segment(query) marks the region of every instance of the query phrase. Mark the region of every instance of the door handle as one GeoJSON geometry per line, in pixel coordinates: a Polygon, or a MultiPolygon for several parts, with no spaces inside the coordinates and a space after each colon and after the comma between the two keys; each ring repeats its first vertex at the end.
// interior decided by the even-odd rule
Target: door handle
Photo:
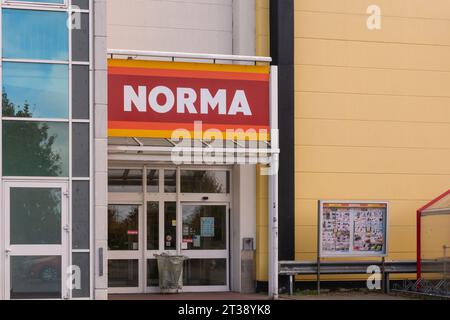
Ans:
{"type": "Polygon", "coordinates": [[[13,251],[9,248],[7,248],[5,251],[5,252],[7,256],[13,251]]]}

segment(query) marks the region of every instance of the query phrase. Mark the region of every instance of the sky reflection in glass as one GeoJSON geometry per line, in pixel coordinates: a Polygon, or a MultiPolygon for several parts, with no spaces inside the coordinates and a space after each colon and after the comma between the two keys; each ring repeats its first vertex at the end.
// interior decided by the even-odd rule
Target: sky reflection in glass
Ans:
{"type": "Polygon", "coordinates": [[[4,9],[2,17],[3,37],[3,58],[46,60],[68,60],[68,31],[67,24],[68,14],[64,12],[40,11],[32,10],[4,9]]]}
{"type": "MultiPolygon", "coordinates": [[[[28,63],[19,63],[5,62],[3,65],[3,90],[10,102],[14,104],[15,111],[23,110],[24,105],[28,104],[33,118],[68,118],[69,88],[68,65],[28,63]]],[[[3,112],[3,116],[12,116],[5,114],[5,108],[3,112]]]]}

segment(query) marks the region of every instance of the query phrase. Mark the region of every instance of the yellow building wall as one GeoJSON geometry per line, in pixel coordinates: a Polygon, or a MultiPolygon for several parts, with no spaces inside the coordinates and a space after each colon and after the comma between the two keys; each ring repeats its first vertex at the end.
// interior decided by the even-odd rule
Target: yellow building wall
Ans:
{"type": "Polygon", "coordinates": [[[295,0],[295,69],[296,245],[296,260],[315,260],[317,245],[317,203],[318,199],[357,200],[386,200],[390,203],[388,238],[389,260],[416,259],[416,231],[415,214],[417,209],[450,187],[450,68],[450,0],[415,0],[295,0]],[[366,22],[369,16],[366,12],[369,4],[381,7],[381,30],[368,30],[366,22]]]}
{"type": "MultiPolygon", "coordinates": [[[[257,225],[256,246],[256,281],[268,281],[268,196],[268,180],[266,176],[260,176],[260,167],[257,168],[256,183],[257,187],[256,198],[256,213],[257,217],[256,221],[257,225]]],[[[256,55],[261,56],[270,56],[269,17],[269,0],[256,0],[256,55]]]]}

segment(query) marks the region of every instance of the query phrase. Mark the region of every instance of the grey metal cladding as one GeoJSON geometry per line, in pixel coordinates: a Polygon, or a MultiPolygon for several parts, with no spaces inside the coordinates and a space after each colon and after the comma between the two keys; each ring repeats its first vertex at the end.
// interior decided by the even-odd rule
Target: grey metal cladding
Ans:
{"type": "Polygon", "coordinates": [[[86,253],[72,253],[72,265],[76,266],[80,268],[80,277],[81,275],[80,284],[80,288],[74,287],[72,293],[73,298],[89,298],[90,296],[90,253],[86,253]]]}
{"type": "Polygon", "coordinates": [[[90,188],[89,181],[73,181],[72,186],[73,201],[72,202],[72,245],[73,249],[90,249],[90,188]]]}
{"type": "Polygon", "coordinates": [[[89,106],[90,102],[90,98],[89,67],[82,65],[73,65],[72,76],[72,119],[81,119],[85,120],[89,119],[90,113],[89,106]]]}
{"type": "Polygon", "coordinates": [[[72,31],[72,61],[80,61],[85,62],[89,61],[89,51],[90,47],[89,42],[89,13],[80,13],[80,20],[79,29],[76,23],[74,28],[72,31]]]}
{"type": "Polygon", "coordinates": [[[72,171],[73,177],[89,177],[90,169],[89,171],[90,157],[90,142],[89,136],[90,132],[89,128],[89,124],[85,123],[73,123],[72,139],[73,143],[72,150],[72,171]]]}
{"type": "Polygon", "coordinates": [[[72,6],[78,6],[80,9],[87,10],[89,9],[89,0],[72,0],[72,6]]]}

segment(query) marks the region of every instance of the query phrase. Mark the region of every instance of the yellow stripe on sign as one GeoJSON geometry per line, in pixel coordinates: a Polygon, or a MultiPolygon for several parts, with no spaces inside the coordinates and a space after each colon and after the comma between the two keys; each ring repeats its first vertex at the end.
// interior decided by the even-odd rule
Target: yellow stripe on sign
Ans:
{"type": "MultiPolygon", "coordinates": [[[[191,139],[202,139],[209,138],[204,136],[205,132],[197,132],[184,130],[180,131],[166,130],[143,130],[121,129],[108,129],[108,137],[120,137],[153,138],[169,138],[167,139],[176,138],[182,136],[188,138],[190,138],[185,136],[189,133],[191,139]]],[[[252,141],[269,141],[269,134],[258,133],[254,135],[248,135],[242,132],[237,132],[231,136],[227,137],[225,133],[223,134],[222,139],[225,138],[225,140],[238,140],[243,141],[247,140],[252,141]]],[[[213,137],[218,138],[217,135],[213,137]]]]}
{"type": "Polygon", "coordinates": [[[207,71],[233,72],[250,73],[269,74],[270,68],[269,66],[257,66],[235,65],[216,64],[200,63],[172,62],[158,61],[136,60],[108,59],[108,67],[119,67],[142,68],[164,69],[175,70],[207,71]]]}

